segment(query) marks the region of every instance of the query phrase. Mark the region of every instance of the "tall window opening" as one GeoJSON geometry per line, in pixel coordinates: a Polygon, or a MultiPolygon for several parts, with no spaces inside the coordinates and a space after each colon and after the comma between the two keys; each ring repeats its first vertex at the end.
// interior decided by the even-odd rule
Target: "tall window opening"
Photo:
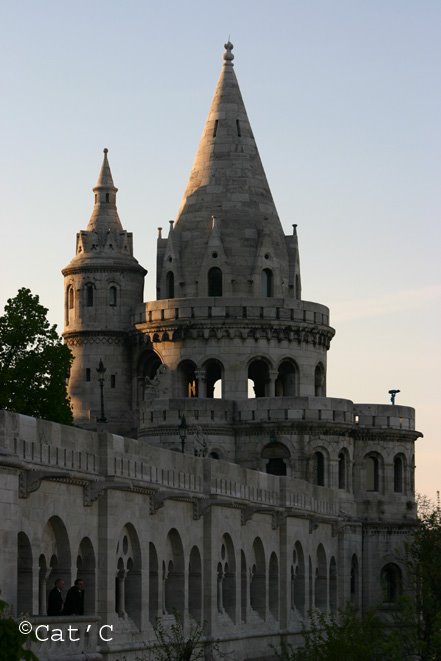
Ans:
{"type": "Polygon", "coordinates": [[[175,611],[183,618],[185,605],[184,594],[185,579],[184,572],[184,553],[181,538],[176,529],[171,529],[168,535],[167,540],[164,583],[165,609],[168,614],[173,615],[175,611]]]}
{"type": "Polygon", "coordinates": [[[240,122],[238,118],[236,121],[236,125],[237,133],[238,137],[241,137],[241,131],[240,122]]]}
{"type": "Polygon", "coordinates": [[[245,554],[243,550],[241,550],[241,590],[240,594],[241,602],[241,619],[242,623],[246,623],[247,619],[247,582],[248,578],[247,573],[247,566],[246,561],[245,554]]]}
{"type": "Polygon", "coordinates": [[[294,397],[298,395],[299,373],[297,365],[292,360],[285,360],[280,363],[278,370],[278,374],[275,386],[275,393],[277,397],[294,397]]]}
{"type": "Polygon", "coordinates": [[[347,464],[346,453],[342,450],[338,456],[338,489],[347,489],[347,464]]]}
{"type": "Polygon", "coordinates": [[[329,603],[331,613],[336,613],[337,609],[337,568],[336,561],[334,557],[332,557],[330,562],[329,575],[329,603]]]}
{"type": "Polygon", "coordinates": [[[210,359],[203,366],[206,373],[206,398],[222,398],[223,376],[223,364],[214,359],[210,359]]]}
{"type": "Polygon", "coordinates": [[[276,442],[271,442],[263,448],[261,456],[262,458],[267,460],[266,467],[266,472],[273,475],[286,476],[287,474],[287,463],[290,457],[290,453],[288,449],[284,444],[276,442]]]}
{"type": "Polygon", "coordinates": [[[351,561],[350,584],[350,600],[356,609],[358,609],[359,603],[359,575],[358,560],[356,555],[354,554],[351,561]]]}
{"type": "Polygon", "coordinates": [[[383,591],[383,602],[392,604],[397,602],[402,592],[402,577],[400,568],[394,563],[389,563],[383,567],[381,571],[381,583],[383,591]]]}
{"type": "Polygon", "coordinates": [[[268,587],[269,591],[269,609],[271,613],[275,620],[279,620],[279,569],[278,560],[276,554],[273,552],[270,557],[269,568],[269,583],[268,587]]]}
{"type": "Polygon", "coordinates": [[[303,615],[305,610],[305,566],[303,550],[300,542],[296,542],[293,552],[292,575],[292,591],[291,600],[292,606],[296,609],[303,615]]]}
{"type": "Polygon", "coordinates": [[[34,611],[33,606],[33,562],[31,545],[29,539],[25,533],[19,532],[17,538],[17,615],[20,616],[23,612],[31,615],[34,611]]]}
{"type": "Polygon", "coordinates": [[[263,545],[261,540],[258,536],[254,542],[253,546],[250,587],[250,606],[264,621],[266,612],[266,570],[265,555],[263,545]]]}
{"type": "Polygon", "coordinates": [[[117,287],[112,285],[109,289],[109,305],[112,306],[116,306],[117,304],[117,287]]]}
{"type": "Polygon", "coordinates": [[[248,368],[248,379],[253,383],[254,397],[264,397],[269,396],[269,367],[267,362],[261,359],[256,359],[251,362],[248,368]]]}
{"type": "Polygon", "coordinates": [[[73,309],[74,307],[74,290],[72,286],[70,286],[68,290],[68,305],[69,309],[73,309]]]}
{"type": "Polygon", "coordinates": [[[315,369],[315,396],[319,396],[322,397],[326,396],[325,372],[323,365],[320,362],[315,369]]]}
{"type": "Polygon", "coordinates": [[[220,268],[216,267],[211,267],[208,272],[208,296],[218,297],[222,296],[222,272],[220,268]]]}
{"type": "Polygon", "coordinates": [[[365,460],[366,472],[366,491],[379,491],[379,458],[373,455],[368,455],[365,460]]]}
{"type": "Polygon", "coordinates": [[[401,456],[396,456],[394,459],[394,493],[403,493],[403,479],[404,467],[403,460],[401,456]]]}
{"type": "Polygon", "coordinates": [[[188,611],[191,617],[199,624],[201,623],[202,613],[202,569],[201,558],[199,550],[195,545],[190,552],[188,583],[188,611]]]}
{"type": "Polygon", "coordinates": [[[261,293],[262,297],[273,297],[273,275],[272,270],[267,268],[262,271],[261,276],[261,293]]]}
{"type": "Polygon", "coordinates": [[[158,616],[159,594],[159,573],[158,558],[155,546],[151,541],[149,544],[149,620],[152,625],[156,625],[158,616]]]}
{"type": "Polygon", "coordinates": [[[94,303],[94,288],[92,284],[87,284],[86,287],[86,306],[88,307],[92,307],[94,303]]]}
{"type": "Polygon", "coordinates": [[[327,612],[327,573],[326,556],[324,548],[322,544],[319,544],[317,551],[316,562],[315,589],[315,607],[323,612],[327,612]]]}
{"type": "Polygon", "coordinates": [[[196,369],[196,365],[190,360],[183,360],[178,367],[179,383],[179,390],[178,397],[186,397],[193,398],[198,397],[198,384],[195,373],[196,369]]]}
{"type": "Polygon", "coordinates": [[[325,458],[322,452],[318,451],[314,453],[313,459],[313,463],[314,479],[316,485],[321,486],[325,486],[325,458]]]}

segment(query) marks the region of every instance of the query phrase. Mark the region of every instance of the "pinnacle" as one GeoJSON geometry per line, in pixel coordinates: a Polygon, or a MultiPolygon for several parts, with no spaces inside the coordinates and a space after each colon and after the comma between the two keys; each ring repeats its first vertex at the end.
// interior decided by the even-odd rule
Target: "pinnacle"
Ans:
{"type": "Polygon", "coordinates": [[[103,188],[113,189],[116,193],[117,190],[114,185],[114,184],[109,164],[107,156],[108,152],[108,148],[103,148],[104,156],[102,165],[97,182],[93,190],[103,188]]]}

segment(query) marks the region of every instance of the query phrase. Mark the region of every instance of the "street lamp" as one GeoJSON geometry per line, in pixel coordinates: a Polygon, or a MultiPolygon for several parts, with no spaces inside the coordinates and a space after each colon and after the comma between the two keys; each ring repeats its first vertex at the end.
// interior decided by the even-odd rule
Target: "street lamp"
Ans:
{"type": "Polygon", "coordinates": [[[182,453],[184,453],[185,447],[185,442],[187,434],[187,424],[185,419],[185,415],[182,415],[180,424],[178,428],[178,432],[180,437],[181,443],[181,449],[182,453]]]}
{"type": "Polygon", "coordinates": [[[103,423],[107,422],[104,412],[104,396],[103,392],[104,382],[104,377],[106,370],[103,363],[102,359],[100,359],[98,368],[96,370],[98,374],[98,379],[100,386],[100,393],[101,411],[101,415],[96,422],[103,423]]]}
{"type": "Polygon", "coordinates": [[[391,395],[391,404],[394,405],[395,405],[395,399],[397,394],[400,393],[400,390],[396,389],[392,389],[387,392],[391,395]]]}

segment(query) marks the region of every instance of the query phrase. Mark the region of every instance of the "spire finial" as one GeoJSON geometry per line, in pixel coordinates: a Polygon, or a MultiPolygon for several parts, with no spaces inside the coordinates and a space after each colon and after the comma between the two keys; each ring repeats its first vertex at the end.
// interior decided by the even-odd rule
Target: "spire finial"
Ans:
{"type": "Polygon", "coordinates": [[[108,151],[109,151],[107,147],[103,149],[104,154],[107,155],[108,151]]]}
{"type": "Polygon", "coordinates": [[[232,52],[233,47],[234,47],[230,40],[228,39],[227,43],[223,45],[226,51],[223,56],[223,60],[224,59],[226,63],[231,63],[234,58],[234,56],[232,52]]]}

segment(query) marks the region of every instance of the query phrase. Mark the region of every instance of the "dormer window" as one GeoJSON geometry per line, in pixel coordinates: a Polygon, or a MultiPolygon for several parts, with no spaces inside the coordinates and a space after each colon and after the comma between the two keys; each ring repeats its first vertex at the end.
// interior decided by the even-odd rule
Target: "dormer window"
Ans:
{"type": "Polygon", "coordinates": [[[222,296],[222,273],[221,269],[217,267],[212,267],[208,272],[208,296],[222,296]]]}
{"type": "Polygon", "coordinates": [[[273,274],[271,269],[263,269],[261,276],[261,295],[264,297],[273,297],[273,274]]]}

